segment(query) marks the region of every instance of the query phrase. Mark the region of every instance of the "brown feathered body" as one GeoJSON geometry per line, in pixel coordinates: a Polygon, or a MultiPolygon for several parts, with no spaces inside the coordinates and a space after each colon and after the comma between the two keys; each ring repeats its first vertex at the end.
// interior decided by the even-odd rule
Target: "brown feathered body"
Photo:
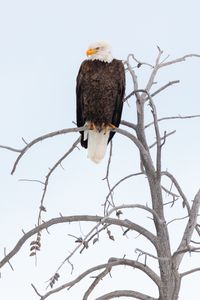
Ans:
{"type": "MultiPolygon", "coordinates": [[[[100,133],[107,125],[111,124],[118,128],[121,118],[123,104],[123,100],[125,88],[125,74],[123,62],[114,58],[111,63],[104,62],[97,60],[85,60],[81,66],[77,78],[77,85],[76,89],[77,99],[77,127],[84,126],[87,122],[92,122],[100,133]]],[[[88,140],[85,136],[84,132],[81,132],[81,145],[86,148],[88,147],[88,140]]],[[[110,131],[108,136],[107,143],[112,139],[114,132],[110,131]]]]}

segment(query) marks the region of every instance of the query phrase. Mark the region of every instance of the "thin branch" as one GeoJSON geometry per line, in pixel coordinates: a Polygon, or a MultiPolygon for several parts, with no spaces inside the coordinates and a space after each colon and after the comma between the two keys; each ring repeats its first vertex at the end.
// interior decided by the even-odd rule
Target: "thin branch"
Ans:
{"type": "Polygon", "coordinates": [[[184,207],[185,205],[186,207],[189,215],[190,211],[190,206],[186,196],[185,195],[182,190],[178,182],[174,176],[169,172],[168,171],[164,171],[160,174],[163,176],[164,175],[171,179],[171,180],[175,186],[180,195],[183,200],[184,207]]]}
{"type": "Polygon", "coordinates": [[[158,298],[151,297],[148,295],[138,292],[130,290],[117,290],[103,295],[95,299],[96,300],[106,300],[114,298],[122,297],[126,297],[143,300],[158,300],[158,298]]]}
{"type": "MultiPolygon", "coordinates": [[[[154,121],[154,125],[156,136],[157,153],[156,156],[156,165],[157,177],[160,181],[161,175],[161,138],[158,124],[157,115],[156,107],[155,106],[152,98],[149,93],[148,91],[147,93],[149,100],[150,105],[152,109],[152,112],[154,121]]],[[[166,139],[166,135],[165,133],[164,140],[166,139]]]]}
{"type": "Polygon", "coordinates": [[[135,131],[137,127],[136,124],[134,124],[130,122],[123,120],[121,120],[121,123],[119,124],[121,124],[128,127],[134,129],[135,131]]]}
{"type": "Polygon", "coordinates": [[[145,91],[143,90],[145,89],[139,89],[132,91],[130,94],[123,99],[123,102],[125,102],[131,97],[134,95],[138,94],[145,91]]]}
{"type": "MultiPolygon", "coordinates": [[[[200,205],[200,189],[196,194],[189,214],[189,219],[186,226],[182,239],[178,248],[177,249],[176,253],[178,253],[187,247],[188,247],[189,243],[190,243],[193,232],[197,223],[197,221],[198,213],[200,205]]],[[[181,255],[176,256],[176,266],[179,266],[183,256],[183,254],[179,254],[181,255]]]]}
{"type": "Polygon", "coordinates": [[[139,252],[140,253],[139,256],[143,255],[151,257],[157,260],[164,261],[168,261],[171,259],[168,257],[159,257],[152,254],[144,251],[138,248],[136,248],[135,251],[135,253],[139,252]]]}
{"type": "MultiPolygon", "coordinates": [[[[126,60],[125,63],[127,66],[129,72],[132,78],[134,89],[134,91],[137,91],[138,89],[138,83],[137,76],[133,69],[132,68],[130,63],[130,59],[132,56],[130,53],[127,58],[127,62],[126,60]]],[[[138,92],[135,93],[137,101],[139,101],[140,103],[141,99],[141,98],[138,92]]],[[[125,102],[127,100],[126,98],[125,102]]]]}
{"type": "MultiPolygon", "coordinates": [[[[169,137],[170,136],[176,132],[176,130],[175,130],[173,131],[172,131],[168,133],[164,134],[164,136],[160,138],[161,141],[165,141],[167,137],[169,137]]],[[[152,143],[149,147],[149,149],[150,149],[157,145],[157,142],[152,143]]],[[[163,145],[162,143],[161,146],[163,145]]]]}
{"type": "MultiPolygon", "coordinates": [[[[156,211],[151,208],[150,208],[147,206],[146,206],[139,204],[126,204],[124,205],[120,205],[116,207],[115,206],[115,210],[119,210],[133,208],[131,209],[137,208],[142,209],[151,213],[156,219],[159,224],[161,224],[166,221],[161,220],[159,216],[156,212],[156,211]]],[[[110,213],[109,214],[110,216],[110,213]]]]}
{"type": "Polygon", "coordinates": [[[41,298],[42,298],[42,296],[38,291],[36,287],[32,284],[31,285],[33,288],[36,294],[41,298]]]}
{"type": "Polygon", "coordinates": [[[104,230],[108,228],[110,225],[103,225],[103,227],[98,230],[96,230],[96,232],[89,237],[86,241],[86,245],[82,245],[84,246],[83,247],[80,251],[80,255],[86,247],[92,239],[96,236],[98,237],[93,240],[93,244],[99,240],[99,233],[104,230]]]}
{"type": "Polygon", "coordinates": [[[173,197],[174,198],[178,199],[180,196],[180,195],[174,193],[170,190],[166,188],[163,186],[160,187],[168,194],[169,197],[169,195],[173,197]]]}
{"type": "Polygon", "coordinates": [[[8,146],[0,145],[0,148],[4,149],[14,152],[22,153],[20,152],[23,150],[14,148],[8,146]]]}
{"type": "MultiPolygon", "coordinates": [[[[184,116],[178,115],[180,116],[176,116],[166,117],[160,118],[156,121],[160,122],[166,120],[182,119],[197,118],[199,118],[200,116],[200,115],[194,115],[184,116]]],[[[146,125],[145,124],[145,129],[149,127],[155,123],[153,122],[150,123],[146,125]]]]}
{"type": "Polygon", "coordinates": [[[195,268],[193,269],[192,269],[188,271],[181,273],[180,276],[182,278],[185,276],[189,275],[196,272],[200,272],[200,268],[195,268]]]}
{"type": "Polygon", "coordinates": [[[177,218],[175,218],[168,222],[167,221],[167,225],[171,224],[173,222],[183,220],[189,217],[188,215],[183,217],[177,218]]]}
{"type": "Polygon", "coordinates": [[[106,215],[107,209],[108,211],[110,204],[113,207],[115,207],[113,195],[111,189],[109,177],[110,167],[112,156],[112,147],[113,145],[111,140],[110,145],[110,149],[108,161],[107,165],[106,174],[105,178],[102,180],[106,180],[107,186],[109,191],[109,197],[107,197],[106,196],[106,200],[104,204],[104,215],[106,215]],[[109,198],[110,196],[111,201],[109,201],[109,200],[109,198]],[[108,206],[107,208],[107,204],[108,202],[108,206]]]}
{"type": "Polygon", "coordinates": [[[107,194],[106,199],[109,197],[110,193],[114,191],[117,186],[124,181],[132,177],[139,176],[140,175],[144,175],[144,173],[143,172],[139,172],[137,173],[131,174],[126,176],[118,181],[111,189],[109,193],[107,194]]]}
{"type": "Polygon", "coordinates": [[[154,68],[154,66],[148,63],[144,62],[142,62],[137,59],[136,58],[133,53],[129,54],[130,55],[128,56],[130,61],[130,58],[133,58],[131,59],[137,63],[137,68],[139,68],[143,65],[149,66],[150,68],[154,68]]]}
{"type": "Polygon", "coordinates": [[[41,217],[42,213],[44,210],[44,201],[47,190],[48,185],[49,181],[49,179],[52,174],[55,170],[61,163],[76,147],[79,143],[81,138],[79,137],[73,144],[70,148],[55,164],[50,170],[48,174],[46,175],[46,179],[45,179],[43,192],[42,197],[40,203],[40,208],[38,218],[38,226],[41,222],[41,217]]]}
{"type": "MultiPolygon", "coordinates": [[[[145,88],[146,91],[149,92],[153,84],[154,84],[155,78],[157,74],[159,68],[159,64],[162,53],[163,55],[163,50],[162,52],[158,47],[158,55],[156,59],[154,68],[151,74],[147,84],[145,88]]],[[[145,97],[145,94],[142,96],[145,97]]]]}
{"type": "Polygon", "coordinates": [[[104,271],[102,272],[98,275],[85,293],[83,299],[83,300],[87,300],[89,296],[94,289],[103,278],[111,271],[112,267],[108,264],[104,271]]]}
{"type": "MultiPolygon", "coordinates": [[[[151,94],[149,95],[152,97],[156,96],[158,94],[170,86],[174,85],[175,84],[180,83],[180,81],[178,80],[173,80],[175,81],[171,81],[166,84],[151,94]]],[[[144,92],[144,89],[137,89],[139,90],[135,90],[133,91],[123,99],[123,102],[125,102],[131,97],[135,95],[137,94],[135,93],[144,92]]],[[[143,100],[147,101],[149,98],[148,96],[143,100]]]]}
{"type": "MultiPolygon", "coordinates": [[[[136,145],[139,150],[141,155],[147,166],[151,169],[153,168],[153,165],[151,157],[149,153],[145,148],[141,142],[135,136],[129,132],[123,129],[119,128],[116,128],[112,130],[123,135],[127,137],[136,145]]],[[[150,170],[152,171],[152,173],[153,175],[155,171],[154,170],[150,170]]]]}
{"type": "Polygon", "coordinates": [[[28,182],[34,182],[39,183],[43,185],[45,184],[45,183],[39,180],[31,179],[19,179],[19,181],[28,182]]]}
{"type": "Polygon", "coordinates": [[[69,128],[56,131],[43,135],[31,141],[30,143],[26,144],[26,146],[20,150],[16,149],[6,146],[0,146],[0,148],[3,148],[12,151],[17,152],[21,153],[20,154],[17,158],[15,162],[12,170],[11,173],[12,174],[14,173],[19,162],[26,152],[33,146],[39,142],[52,137],[64,134],[75,132],[83,131],[85,129],[84,125],[83,127],[69,128]]]}
{"type": "MultiPolygon", "coordinates": [[[[12,265],[9,260],[7,261],[12,271],[14,271],[14,269],[12,265]]],[[[6,248],[4,248],[4,257],[8,256],[6,254],[6,248]]]]}
{"type": "Polygon", "coordinates": [[[200,55],[196,54],[190,54],[186,55],[180,58],[173,60],[163,63],[160,64],[159,67],[160,68],[168,66],[172,64],[174,64],[185,61],[188,57],[189,58],[195,57],[200,58],[200,55]]]}
{"type": "MultiPolygon", "coordinates": [[[[171,81],[166,84],[151,94],[151,97],[153,97],[164,90],[170,86],[174,85],[175,84],[180,83],[180,81],[178,80],[173,80],[175,81],[171,81]]],[[[148,96],[147,98],[144,100],[148,100],[148,96]]]]}

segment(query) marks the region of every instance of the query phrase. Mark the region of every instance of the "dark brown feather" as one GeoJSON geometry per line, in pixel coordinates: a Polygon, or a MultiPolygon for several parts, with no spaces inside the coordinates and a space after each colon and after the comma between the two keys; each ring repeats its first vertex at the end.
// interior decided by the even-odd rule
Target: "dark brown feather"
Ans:
{"type": "MultiPolygon", "coordinates": [[[[114,59],[111,63],[107,63],[96,60],[85,60],[81,66],[77,78],[77,85],[76,89],[77,101],[77,127],[84,126],[86,121],[91,121],[98,127],[102,128],[102,125],[112,124],[118,127],[120,123],[122,111],[125,86],[125,73],[122,61],[114,59]]],[[[83,141],[83,132],[81,132],[82,137],[81,144],[83,147],[87,148],[87,140],[83,141]]],[[[110,132],[108,143],[112,139],[114,132],[110,132]]]]}

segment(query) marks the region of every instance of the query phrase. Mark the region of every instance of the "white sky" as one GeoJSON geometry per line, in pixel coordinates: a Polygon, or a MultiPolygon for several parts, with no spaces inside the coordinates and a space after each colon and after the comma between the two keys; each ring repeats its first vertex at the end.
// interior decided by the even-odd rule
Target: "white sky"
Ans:
{"type": "MultiPolygon", "coordinates": [[[[89,0],[81,1],[48,0],[22,1],[7,0],[0,3],[0,143],[19,148],[23,146],[22,137],[29,141],[38,136],[52,131],[72,126],[75,119],[75,81],[80,64],[85,57],[85,51],[92,41],[107,40],[112,46],[115,57],[125,60],[129,53],[134,53],[139,60],[153,63],[157,54],[156,44],[160,46],[172,59],[191,53],[200,53],[199,29],[200,25],[199,17],[200,5],[198,0],[171,0],[165,1],[153,0],[127,1],[103,0],[97,2],[89,0]]],[[[22,235],[21,228],[27,231],[33,227],[37,221],[38,208],[43,188],[37,183],[18,182],[20,178],[43,180],[49,169],[75,140],[79,134],[70,134],[38,144],[23,158],[14,177],[9,174],[16,155],[0,150],[0,197],[1,201],[0,220],[0,252],[2,258],[4,246],[8,252],[22,235]]],[[[50,182],[45,204],[47,208],[46,220],[59,215],[86,214],[102,214],[102,205],[108,189],[102,179],[106,171],[106,160],[100,165],[95,165],[86,158],[86,150],[75,151],[63,164],[64,172],[60,167],[55,173],[50,182]]],[[[11,262],[15,269],[13,273],[7,265],[2,270],[0,284],[0,298],[6,300],[14,299],[31,300],[38,298],[29,284],[34,283],[41,293],[45,292],[46,281],[54,272],[60,263],[74,247],[73,240],[67,233],[81,235],[78,225],[63,225],[50,229],[51,235],[44,234],[37,267],[29,256],[29,241],[11,262]]],[[[199,119],[163,122],[161,126],[162,132],[177,129],[176,135],[169,138],[164,148],[163,169],[167,169],[176,175],[189,199],[193,198],[200,185],[199,178],[200,151],[199,132],[199,119]]],[[[162,70],[158,79],[158,87],[172,80],[180,79],[181,83],[177,86],[172,87],[155,98],[159,116],[200,114],[199,88],[200,76],[200,60],[193,58],[184,63],[162,70]]],[[[112,231],[116,238],[116,242],[108,241],[104,232],[99,243],[91,247],[81,255],[77,253],[72,260],[75,270],[71,277],[69,264],[63,267],[59,284],[71,280],[82,271],[96,264],[105,263],[110,256],[136,258],[134,251],[136,247],[151,251],[151,247],[141,239],[134,239],[137,233],[130,233],[129,239],[121,238],[121,232],[114,227],[112,231]]],[[[123,137],[115,135],[111,176],[112,184],[124,176],[138,171],[139,164],[137,152],[132,144],[123,137]]],[[[104,281],[90,299],[94,298],[111,289],[119,288],[124,289],[138,288],[139,291],[155,295],[154,287],[148,280],[145,284],[139,272],[119,267],[123,275],[113,271],[113,278],[104,281]]],[[[148,203],[147,190],[144,186],[146,180],[139,178],[125,182],[115,193],[116,204],[131,203],[148,203]]],[[[199,299],[198,288],[200,274],[196,273],[183,281],[180,300],[199,299]]],[[[92,280],[87,279],[72,289],[50,297],[49,299],[82,299],[83,291],[87,289],[92,280]]],[[[135,121],[135,108],[133,98],[129,106],[125,106],[123,119],[135,121]]],[[[172,245],[174,248],[180,239],[178,227],[181,231],[182,221],[175,226],[171,225],[172,245]]],[[[141,89],[145,87],[147,75],[144,68],[137,71],[141,89]]],[[[150,224],[149,220],[137,212],[130,211],[128,217],[139,221],[143,217],[143,224],[150,224]]],[[[197,255],[192,255],[184,265],[185,270],[198,265],[197,255]]],[[[169,221],[182,212],[181,205],[168,212],[169,221]]],[[[86,235],[90,224],[82,225],[81,229],[86,235]]],[[[128,85],[127,92],[132,89],[128,85]]]]}

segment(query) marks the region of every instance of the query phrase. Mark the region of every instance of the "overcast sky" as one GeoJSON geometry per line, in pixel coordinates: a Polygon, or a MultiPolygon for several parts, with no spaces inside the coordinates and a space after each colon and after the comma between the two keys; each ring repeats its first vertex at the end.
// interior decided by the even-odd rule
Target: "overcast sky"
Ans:
{"type": "MultiPolygon", "coordinates": [[[[199,29],[200,25],[199,15],[200,5],[199,0],[151,0],[123,0],[80,1],[54,0],[17,0],[0,1],[0,144],[8,145],[18,148],[23,146],[22,136],[27,142],[45,133],[74,126],[75,116],[75,85],[78,69],[85,56],[88,45],[92,42],[104,40],[112,44],[113,54],[116,58],[125,60],[129,53],[133,53],[140,60],[154,64],[157,53],[157,44],[171,60],[189,53],[200,53],[199,29]]],[[[27,231],[34,227],[37,221],[38,209],[42,193],[42,186],[37,183],[18,181],[23,178],[43,180],[49,169],[61,157],[77,138],[78,134],[74,133],[55,138],[37,145],[27,153],[20,163],[15,175],[9,174],[17,154],[0,150],[0,199],[1,203],[0,218],[0,253],[3,258],[4,246],[8,252],[22,235],[21,229],[27,231]]],[[[102,215],[102,208],[107,192],[106,183],[100,179],[105,178],[107,158],[98,166],[87,160],[86,150],[75,150],[63,164],[64,170],[60,167],[51,178],[45,204],[47,211],[45,220],[58,216],[61,211],[63,215],[82,214],[102,215]]],[[[18,299],[38,299],[30,285],[34,283],[41,293],[45,293],[46,282],[62,261],[74,247],[74,240],[68,234],[79,235],[88,233],[89,223],[82,227],[78,225],[61,225],[43,236],[41,254],[39,254],[37,268],[29,254],[29,241],[12,261],[14,272],[6,265],[1,273],[0,288],[0,297],[5,300],[18,299]]],[[[169,138],[164,148],[163,169],[167,169],[176,175],[189,199],[193,198],[200,185],[199,175],[200,153],[199,131],[200,119],[163,122],[161,126],[162,132],[177,129],[176,134],[169,138]]],[[[180,79],[180,84],[170,88],[155,98],[159,117],[167,116],[200,114],[199,84],[200,80],[200,59],[190,58],[186,62],[162,69],[157,79],[158,87],[172,80],[180,79]]],[[[81,272],[96,264],[105,263],[110,256],[136,258],[134,250],[137,246],[152,252],[151,246],[146,244],[143,240],[135,239],[136,233],[122,239],[120,231],[114,228],[112,233],[117,237],[115,242],[109,241],[104,233],[100,242],[91,247],[80,256],[78,252],[73,259],[74,273],[70,275],[70,265],[65,265],[61,272],[62,277],[58,284],[71,280],[81,272]]],[[[114,140],[111,179],[112,184],[124,176],[139,171],[138,154],[134,146],[124,137],[116,135],[114,140]]],[[[148,280],[145,284],[139,272],[122,268],[123,278],[117,272],[113,271],[113,279],[106,279],[91,297],[93,299],[112,288],[134,289],[157,296],[154,285],[148,280]]],[[[116,204],[133,203],[147,204],[148,190],[145,186],[145,179],[131,179],[115,192],[116,204]]],[[[196,273],[182,283],[180,300],[199,299],[198,292],[200,274],[196,273]]],[[[88,279],[69,290],[48,298],[54,300],[79,299],[92,281],[88,279]]],[[[135,103],[133,98],[124,108],[123,119],[135,122],[135,103]]],[[[199,265],[197,255],[187,255],[183,270],[199,265]]],[[[139,88],[144,88],[148,74],[146,67],[138,70],[139,88]]],[[[180,237],[171,226],[173,248],[177,245],[180,237]]],[[[170,219],[182,212],[181,205],[176,205],[170,219]]],[[[139,221],[141,216],[131,211],[129,217],[139,221]]],[[[128,80],[127,93],[132,89],[128,80]]],[[[179,222],[180,232],[184,222],[179,222]]],[[[148,227],[150,221],[146,218],[145,223],[148,227]]],[[[154,141],[151,134],[149,142],[154,141]]]]}

